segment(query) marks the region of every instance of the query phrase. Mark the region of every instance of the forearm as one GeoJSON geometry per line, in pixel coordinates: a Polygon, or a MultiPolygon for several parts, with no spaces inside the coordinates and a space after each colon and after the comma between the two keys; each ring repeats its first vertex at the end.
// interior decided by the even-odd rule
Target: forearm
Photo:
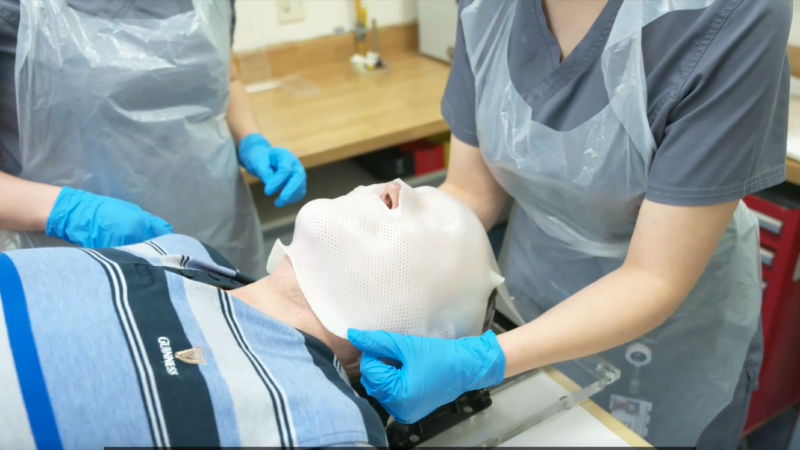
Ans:
{"type": "Polygon", "coordinates": [[[250,99],[242,82],[238,78],[235,66],[231,65],[230,100],[226,120],[237,147],[239,142],[246,136],[259,132],[259,128],[250,99]]]}
{"type": "Polygon", "coordinates": [[[698,282],[734,213],[739,201],[703,207],[683,207],[658,204],[645,200],[642,205],[626,259],[621,268],[605,276],[567,299],[527,325],[503,334],[498,337],[506,357],[506,375],[511,376],[537,367],[595,354],[624,344],[654,329],[670,317],[680,306],[698,282]]]}
{"type": "Polygon", "coordinates": [[[627,343],[654,329],[671,316],[684,299],[685,293],[672,288],[666,281],[636,268],[623,266],[582,290],[523,327],[499,335],[498,339],[506,356],[506,378],[536,368],[559,362],[593,355],[627,343]]]}
{"type": "Polygon", "coordinates": [[[454,198],[470,208],[479,219],[487,231],[491,229],[496,223],[500,213],[505,204],[506,198],[505,196],[499,199],[488,199],[484,196],[475,194],[469,190],[460,189],[459,187],[452,183],[445,181],[438,189],[454,198]]]}
{"type": "Polygon", "coordinates": [[[0,172],[0,229],[4,229],[25,232],[44,231],[51,211],[61,190],[59,187],[28,181],[0,172]]]}
{"type": "Polygon", "coordinates": [[[493,227],[496,222],[508,199],[508,195],[498,183],[483,160],[480,149],[462,142],[454,134],[451,138],[450,159],[446,181],[438,189],[459,201],[471,209],[479,219],[487,231],[493,227]]]}

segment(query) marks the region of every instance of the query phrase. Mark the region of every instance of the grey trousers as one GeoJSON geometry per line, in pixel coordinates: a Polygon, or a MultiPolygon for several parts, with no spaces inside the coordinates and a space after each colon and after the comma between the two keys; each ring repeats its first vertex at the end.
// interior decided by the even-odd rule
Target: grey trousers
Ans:
{"type": "Polygon", "coordinates": [[[735,450],[739,444],[746,421],[752,392],[748,388],[748,378],[744,370],[741,375],[732,399],[730,403],[711,421],[698,440],[696,450],[735,450]]]}

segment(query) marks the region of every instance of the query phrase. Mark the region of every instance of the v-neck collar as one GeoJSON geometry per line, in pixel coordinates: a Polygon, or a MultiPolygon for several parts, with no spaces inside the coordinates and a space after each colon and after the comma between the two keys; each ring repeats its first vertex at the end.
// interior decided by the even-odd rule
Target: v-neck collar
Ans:
{"type": "MultiPolygon", "coordinates": [[[[513,27],[528,23],[537,29],[520,31],[536,37],[529,44],[541,46],[533,51],[547,53],[548,69],[549,73],[533,87],[525,85],[525,74],[511,72],[511,79],[515,88],[531,107],[546,101],[586,70],[593,61],[602,53],[618,12],[624,0],[609,0],[587,33],[571,53],[561,62],[561,50],[553,34],[549,29],[541,0],[521,0],[518,5],[513,27]],[[527,19],[521,16],[527,15],[527,19]]],[[[515,67],[510,58],[526,56],[523,54],[513,55],[507,50],[509,68],[515,67]]]]}

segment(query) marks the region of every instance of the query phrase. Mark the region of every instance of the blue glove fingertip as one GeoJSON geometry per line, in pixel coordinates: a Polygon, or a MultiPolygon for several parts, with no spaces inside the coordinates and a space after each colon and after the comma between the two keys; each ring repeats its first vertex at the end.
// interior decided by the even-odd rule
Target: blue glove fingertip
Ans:
{"type": "Polygon", "coordinates": [[[398,396],[397,389],[398,383],[402,376],[399,370],[391,366],[368,354],[364,354],[360,363],[361,383],[368,395],[374,398],[380,402],[384,402],[398,396]]]}
{"type": "Polygon", "coordinates": [[[285,190],[283,194],[276,199],[274,203],[277,208],[282,208],[289,205],[296,203],[297,201],[285,194],[285,190]]]}
{"type": "Polygon", "coordinates": [[[374,380],[377,378],[385,379],[390,376],[397,376],[398,369],[393,366],[370,354],[364,353],[361,358],[360,367],[362,378],[366,374],[370,374],[369,379],[374,380]]]}
{"type": "Polygon", "coordinates": [[[298,202],[304,198],[306,194],[306,176],[301,167],[300,172],[295,172],[287,182],[276,203],[280,202],[281,206],[280,207],[298,202]]]}
{"type": "Polygon", "coordinates": [[[279,171],[274,172],[265,183],[265,195],[271,196],[277,193],[285,184],[291,174],[290,173],[279,171]]]}
{"type": "Polygon", "coordinates": [[[173,234],[174,232],[172,226],[168,223],[162,219],[155,217],[151,219],[150,229],[155,238],[164,235],[173,234]]]}
{"type": "Polygon", "coordinates": [[[348,332],[348,339],[354,347],[366,353],[374,353],[375,347],[380,345],[380,341],[384,334],[388,335],[389,334],[381,331],[369,331],[350,329],[348,332]]]}
{"type": "Polygon", "coordinates": [[[363,333],[361,330],[353,329],[348,329],[347,334],[347,340],[351,342],[352,345],[358,348],[358,346],[361,341],[362,335],[363,337],[363,333]]]}

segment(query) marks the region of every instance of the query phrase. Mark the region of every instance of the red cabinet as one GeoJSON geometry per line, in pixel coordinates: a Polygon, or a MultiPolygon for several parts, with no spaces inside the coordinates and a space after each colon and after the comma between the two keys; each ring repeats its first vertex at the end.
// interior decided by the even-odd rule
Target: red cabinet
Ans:
{"type": "Polygon", "coordinates": [[[759,378],[759,390],[755,392],[752,398],[745,434],[751,431],[792,405],[800,401],[800,189],[788,183],[744,199],[745,203],[758,216],[760,225],[761,250],[764,285],[762,311],[764,342],[764,359],[759,378]]]}

